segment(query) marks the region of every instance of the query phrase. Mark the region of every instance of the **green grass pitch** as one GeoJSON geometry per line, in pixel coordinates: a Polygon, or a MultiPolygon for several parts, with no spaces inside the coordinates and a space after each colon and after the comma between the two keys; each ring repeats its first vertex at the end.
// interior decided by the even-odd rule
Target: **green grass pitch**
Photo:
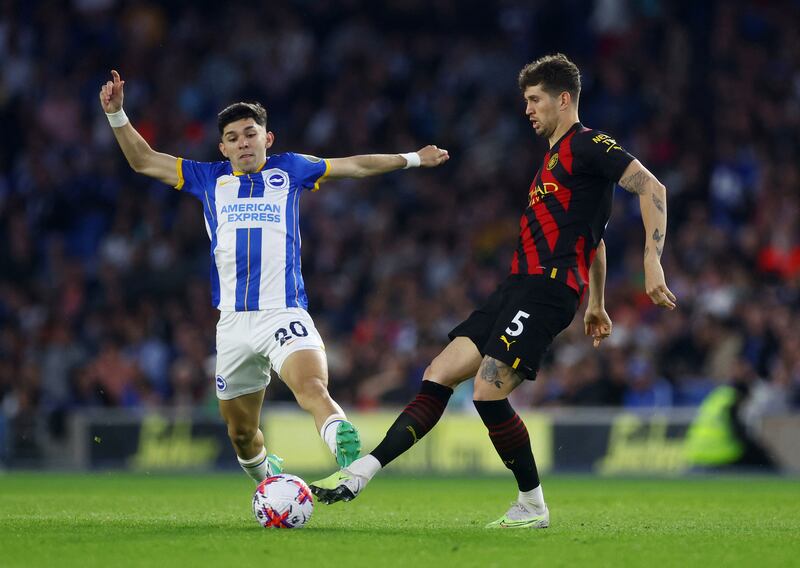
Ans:
{"type": "Polygon", "coordinates": [[[15,474],[0,475],[0,567],[61,567],[174,566],[185,568],[204,566],[371,567],[443,567],[676,566],[729,567],[738,566],[800,566],[800,480],[756,477],[662,479],[647,480],[549,476],[543,483],[551,512],[551,529],[530,531],[487,531],[482,526],[502,513],[516,494],[513,478],[438,478],[378,477],[357,501],[326,506],[317,503],[312,520],[303,530],[264,530],[254,520],[249,506],[253,485],[242,474],[185,476],[110,474],[83,475],[15,474]]]}

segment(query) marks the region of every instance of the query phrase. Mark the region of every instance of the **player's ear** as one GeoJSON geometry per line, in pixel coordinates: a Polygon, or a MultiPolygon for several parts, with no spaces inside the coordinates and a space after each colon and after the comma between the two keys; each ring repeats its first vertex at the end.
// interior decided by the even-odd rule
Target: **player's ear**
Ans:
{"type": "Polygon", "coordinates": [[[221,141],[219,144],[219,149],[222,154],[225,158],[228,158],[228,156],[226,152],[224,144],[221,141]]]}
{"type": "Polygon", "coordinates": [[[569,92],[565,91],[561,93],[560,98],[560,106],[562,110],[564,110],[570,106],[571,102],[571,96],[569,92]]]}
{"type": "Polygon", "coordinates": [[[265,136],[266,138],[266,149],[270,148],[273,144],[275,139],[275,134],[271,131],[267,131],[265,136]]]}

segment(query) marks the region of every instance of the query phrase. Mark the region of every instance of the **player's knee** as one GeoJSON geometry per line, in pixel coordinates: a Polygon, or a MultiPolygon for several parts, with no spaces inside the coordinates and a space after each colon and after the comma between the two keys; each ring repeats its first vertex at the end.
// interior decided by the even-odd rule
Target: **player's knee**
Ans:
{"type": "Polygon", "coordinates": [[[422,378],[451,388],[454,388],[460,384],[465,379],[453,375],[452,373],[437,357],[432,362],[425,370],[422,378]]]}
{"type": "Polygon", "coordinates": [[[448,365],[448,359],[443,352],[438,355],[434,358],[426,371],[431,373],[435,376],[436,375],[444,375],[448,374],[450,365],[448,365]]]}
{"type": "Polygon", "coordinates": [[[476,378],[473,391],[473,402],[482,401],[500,400],[507,397],[506,395],[494,386],[485,381],[476,378]]]}
{"type": "Polygon", "coordinates": [[[329,398],[326,381],[318,377],[313,377],[303,381],[294,392],[299,405],[305,409],[312,406],[321,401],[329,398]]]}
{"type": "Polygon", "coordinates": [[[228,435],[231,441],[236,448],[248,447],[254,440],[258,432],[258,428],[243,425],[229,424],[228,429],[228,435]]]}

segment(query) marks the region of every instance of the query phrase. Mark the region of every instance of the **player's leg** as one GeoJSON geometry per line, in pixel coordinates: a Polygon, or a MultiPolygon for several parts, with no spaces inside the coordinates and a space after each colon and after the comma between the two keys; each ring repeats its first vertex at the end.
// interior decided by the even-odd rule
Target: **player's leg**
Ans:
{"type": "Polygon", "coordinates": [[[303,308],[283,308],[265,311],[259,322],[254,335],[255,349],[266,356],[280,377],[292,391],[299,405],[313,416],[317,430],[342,468],[352,462],[360,454],[360,441],[357,430],[347,419],[342,409],[328,394],[328,370],[323,341],[309,314],[303,308]]]}
{"type": "Polygon", "coordinates": [[[260,391],[228,400],[219,400],[220,412],[226,424],[229,438],[238,456],[244,460],[249,460],[259,454],[264,447],[264,437],[260,427],[260,413],[263,401],[265,390],[260,391]]]}
{"type": "Polygon", "coordinates": [[[505,515],[488,526],[507,528],[543,528],[549,526],[549,512],[545,503],[527,428],[506,397],[524,380],[534,380],[543,357],[555,337],[569,325],[577,309],[579,296],[563,284],[543,278],[516,279],[506,301],[483,349],[485,355],[475,380],[474,404],[489,432],[490,439],[504,464],[514,474],[519,490],[517,501],[505,515]]]}
{"type": "Polygon", "coordinates": [[[282,379],[292,391],[300,407],[312,415],[320,435],[333,454],[340,466],[345,467],[358,457],[360,450],[360,440],[357,430],[348,420],[342,408],[333,400],[328,391],[328,372],[327,361],[324,351],[317,349],[302,349],[290,353],[280,367],[280,375],[282,379]]]}
{"type": "Polygon", "coordinates": [[[480,354],[474,343],[466,337],[456,337],[431,363],[425,370],[419,392],[411,402],[407,405],[387,432],[386,436],[370,454],[383,467],[404,453],[427,434],[438,423],[455,388],[465,380],[475,375],[480,361],[480,354]]]}
{"type": "Polygon", "coordinates": [[[343,415],[343,410],[330,396],[327,389],[328,381],[327,361],[324,352],[316,349],[305,349],[291,353],[281,367],[280,376],[293,393],[300,407],[310,413],[314,419],[317,428],[320,429],[331,415],[343,415]]]}
{"type": "Polygon", "coordinates": [[[265,359],[253,351],[248,342],[248,332],[252,315],[247,313],[227,312],[221,314],[217,327],[216,393],[219,400],[220,412],[226,424],[228,434],[242,469],[258,483],[268,475],[280,472],[280,459],[272,455],[267,455],[263,434],[260,429],[260,414],[269,374],[269,365],[265,359]]]}
{"type": "Polygon", "coordinates": [[[480,362],[481,356],[472,340],[462,337],[455,337],[451,343],[439,354],[425,370],[419,393],[403,410],[387,432],[384,438],[371,453],[355,461],[348,467],[324,479],[311,484],[311,489],[320,500],[327,503],[353,499],[380,469],[408,450],[434,427],[441,417],[455,386],[475,375],[480,362]]]}
{"type": "Polygon", "coordinates": [[[524,423],[508,401],[508,395],[525,380],[525,375],[499,360],[486,356],[482,363],[475,381],[473,398],[475,407],[488,430],[491,441],[504,464],[514,474],[519,490],[517,501],[505,515],[490,525],[506,528],[546,528],[549,524],[549,512],[544,501],[539,477],[527,429],[524,423]]]}
{"type": "Polygon", "coordinates": [[[485,305],[476,310],[463,322],[450,332],[451,343],[439,354],[425,371],[420,391],[413,401],[407,406],[387,432],[385,437],[372,453],[353,463],[351,467],[311,484],[311,489],[321,501],[328,503],[354,498],[381,468],[406,451],[438,423],[455,386],[477,373],[482,356],[477,346],[485,344],[504,302],[508,283],[504,283],[490,296],[485,305]]]}
{"type": "Polygon", "coordinates": [[[267,454],[262,431],[260,429],[260,415],[265,389],[228,400],[219,400],[220,411],[227,427],[229,437],[235,450],[239,462],[243,470],[258,483],[269,475],[280,472],[280,459],[275,456],[267,454]]]}

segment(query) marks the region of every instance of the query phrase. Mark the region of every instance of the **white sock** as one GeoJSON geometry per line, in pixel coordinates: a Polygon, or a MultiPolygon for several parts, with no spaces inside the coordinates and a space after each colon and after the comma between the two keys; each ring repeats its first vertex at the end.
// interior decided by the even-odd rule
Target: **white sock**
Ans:
{"type": "Polygon", "coordinates": [[[372,454],[368,454],[352,462],[346,469],[352,473],[361,477],[371,480],[374,476],[382,467],[379,461],[372,454]]]}
{"type": "Polygon", "coordinates": [[[268,470],[268,466],[266,449],[262,448],[261,452],[253,458],[245,460],[237,456],[238,462],[247,475],[258,483],[267,477],[268,470]]]}
{"type": "Polygon", "coordinates": [[[346,416],[339,414],[333,414],[327,418],[320,429],[320,436],[329,448],[335,458],[337,449],[336,440],[336,436],[337,428],[339,423],[346,420],[346,416]]]}
{"type": "Polygon", "coordinates": [[[524,492],[520,491],[518,494],[518,502],[526,506],[526,508],[531,509],[536,513],[542,513],[545,508],[545,504],[541,484],[532,490],[524,492]]]}

